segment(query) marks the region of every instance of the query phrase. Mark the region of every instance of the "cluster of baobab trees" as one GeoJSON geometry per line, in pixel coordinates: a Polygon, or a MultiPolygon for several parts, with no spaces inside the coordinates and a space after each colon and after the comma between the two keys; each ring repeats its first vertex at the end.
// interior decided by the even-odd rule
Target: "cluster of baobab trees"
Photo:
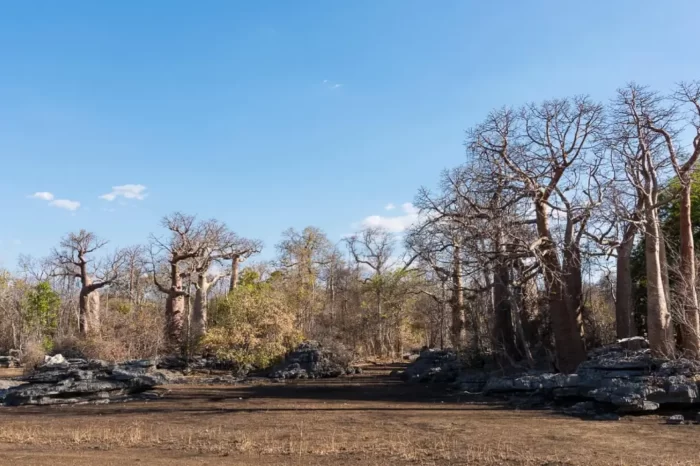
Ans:
{"type": "Polygon", "coordinates": [[[98,335],[100,331],[100,288],[122,286],[131,302],[152,298],[153,287],[148,287],[144,280],[151,280],[155,289],[165,296],[166,340],[175,348],[184,342],[185,297],[193,293],[194,297],[190,320],[191,337],[198,338],[206,332],[209,289],[223,278],[230,277],[230,290],[237,287],[240,263],[263,249],[261,242],[240,237],[217,220],[199,221],[193,216],[175,213],[164,218],[161,222],[168,233],[163,237],[152,235],[149,245],[120,249],[104,255],[107,242],[84,230],[66,235],[48,258],[33,266],[25,259],[23,268],[39,274],[39,280],[55,277],[63,277],[77,281],[79,285],[78,299],[79,333],[83,335],[98,335]]]}
{"type": "MultiPolygon", "coordinates": [[[[587,97],[573,97],[496,110],[466,132],[467,161],[444,172],[437,190],[420,189],[414,204],[419,212],[417,222],[401,237],[370,227],[335,243],[316,227],[284,231],[275,260],[248,265],[249,277],[268,283],[293,311],[299,329],[308,337],[336,340],[370,354],[397,354],[408,345],[422,344],[461,347],[494,354],[506,363],[548,358],[562,371],[572,371],[585,357],[587,348],[611,340],[602,330],[600,312],[612,314],[616,338],[627,338],[642,330],[656,354],[667,356],[680,352],[698,358],[700,343],[695,251],[691,218],[694,171],[700,154],[700,82],[689,82],[664,95],[633,83],[620,89],[609,103],[598,103],[587,97]],[[678,241],[668,241],[661,226],[665,207],[678,204],[680,223],[678,241]],[[644,250],[645,278],[643,288],[633,281],[631,262],[635,248],[644,250]],[[634,294],[643,289],[645,309],[634,308],[634,294]]],[[[107,243],[86,230],[67,235],[41,266],[26,258],[19,267],[38,281],[63,277],[78,284],[79,333],[86,335],[100,333],[100,297],[116,291],[135,307],[146,301],[164,308],[166,341],[171,349],[207,333],[209,300],[215,295],[237,289],[240,263],[261,251],[261,242],[237,236],[223,222],[176,213],[163,218],[164,235],[152,235],[148,244],[105,253],[107,243]]]]}
{"type": "Polygon", "coordinates": [[[593,341],[586,331],[587,314],[592,311],[586,290],[585,276],[612,283],[610,297],[614,301],[617,338],[633,336],[633,284],[629,263],[636,243],[643,241],[646,267],[646,330],[652,351],[667,356],[679,351],[697,358],[700,342],[695,255],[691,217],[691,178],[700,153],[700,82],[682,83],[669,96],[632,83],[618,91],[613,100],[603,105],[583,96],[496,110],[466,132],[467,163],[444,173],[439,191],[420,190],[416,203],[421,211],[421,220],[408,235],[407,245],[451,291],[452,343],[460,345],[474,302],[486,300],[491,341],[495,350],[511,359],[532,358],[532,349],[543,343],[542,321],[552,330],[557,366],[571,372],[585,357],[586,345],[593,341]],[[667,244],[660,226],[660,213],[665,204],[677,200],[680,204],[680,244],[667,244]],[[679,259],[670,268],[669,254],[679,259]]]}

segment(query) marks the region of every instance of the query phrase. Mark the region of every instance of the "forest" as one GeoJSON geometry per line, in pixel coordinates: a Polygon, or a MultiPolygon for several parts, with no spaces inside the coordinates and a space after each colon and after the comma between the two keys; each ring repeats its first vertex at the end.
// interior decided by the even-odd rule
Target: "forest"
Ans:
{"type": "Polygon", "coordinates": [[[657,356],[699,358],[700,338],[695,241],[699,224],[700,185],[695,171],[700,152],[700,81],[691,81],[664,92],[633,83],[620,88],[608,102],[597,102],[584,95],[496,109],[465,132],[465,161],[426,183],[436,188],[419,188],[413,203],[417,220],[401,236],[377,227],[367,227],[336,242],[315,226],[285,231],[275,246],[237,235],[234,225],[181,212],[166,214],[143,244],[115,249],[108,241],[109,232],[73,231],[56,240],[56,247],[42,256],[22,256],[14,270],[0,273],[0,353],[18,349],[27,363],[37,363],[45,354],[64,353],[117,361],[171,353],[206,354],[259,367],[269,365],[303,339],[342,344],[359,357],[398,358],[413,348],[458,348],[473,358],[490,358],[506,365],[546,366],[565,373],[574,371],[590,349],[634,336],[644,336],[657,356]],[[256,259],[264,248],[274,248],[273,260],[256,259]]]}

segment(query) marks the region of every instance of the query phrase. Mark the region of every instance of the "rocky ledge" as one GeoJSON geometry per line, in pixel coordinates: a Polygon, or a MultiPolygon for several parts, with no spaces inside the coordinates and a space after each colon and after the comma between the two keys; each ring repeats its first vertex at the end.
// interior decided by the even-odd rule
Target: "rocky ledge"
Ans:
{"type": "Polygon", "coordinates": [[[305,379],[328,378],[361,373],[361,368],[350,366],[351,356],[344,348],[338,347],[332,349],[325,347],[316,341],[305,341],[292,351],[287,354],[282,362],[274,367],[270,373],[269,377],[275,379],[305,379]]]}
{"type": "Polygon", "coordinates": [[[60,355],[49,357],[31,374],[18,379],[19,385],[0,390],[0,399],[6,406],[31,405],[43,405],[93,403],[105,403],[138,399],[153,399],[161,397],[163,393],[153,390],[157,386],[168,383],[169,374],[156,370],[154,360],[137,360],[114,364],[99,360],[67,359],[60,355]]]}
{"type": "Polygon", "coordinates": [[[405,381],[422,382],[448,382],[463,392],[478,393],[510,399],[517,404],[542,405],[550,404],[560,406],[566,412],[573,415],[603,419],[616,418],[618,414],[652,412],[662,407],[669,407],[680,410],[700,408],[700,361],[684,359],[664,359],[654,357],[648,349],[631,350],[617,344],[590,351],[587,361],[580,364],[575,373],[569,374],[528,371],[506,376],[487,371],[470,369],[460,365],[458,355],[450,350],[427,350],[400,375],[405,381]]]}

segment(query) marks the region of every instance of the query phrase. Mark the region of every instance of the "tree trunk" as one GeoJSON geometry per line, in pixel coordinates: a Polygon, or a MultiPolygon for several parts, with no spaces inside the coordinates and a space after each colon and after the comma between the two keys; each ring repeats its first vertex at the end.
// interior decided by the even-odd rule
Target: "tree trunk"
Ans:
{"type": "Polygon", "coordinates": [[[585,330],[584,321],[586,320],[585,312],[586,312],[583,300],[583,286],[582,275],[581,252],[577,244],[569,244],[564,251],[563,272],[565,279],[565,290],[568,307],[575,317],[578,330],[585,347],[585,330]]]}
{"type": "Polygon", "coordinates": [[[197,342],[202,337],[206,334],[207,328],[208,294],[210,284],[204,274],[200,274],[197,279],[197,285],[195,295],[194,307],[191,318],[191,334],[193,341],[197,342]]]}
{"type": "Polygon", "coordinates": [[[451,303],[452,311],[451,334],[451,341],[453,348],[459,348],[462,343],[462,333],[464,326],[464,317],[463,313],[464,305],[463,287],[462,282],[461,249],[458,245],[453,248],[452,298],[451,303]]]}
{"type": "Polygon", "coordinates": [[[239,277],[239,273],[240,257],[236,255],[232,257],[231,266],[230,288],[229,291],[230,292],[236,289],[238,285],[239,277]]]}
{"type": "Polygon", "coordinates": [[[495,316],[493,328],[493,338],[495,350],[504,354],[508,360],[517,358],[517,352],[515,346],[515,337],[513,328],[512,309],[512,305],[509,288],[510,284],[510,272],[508,264],[504,263],[500,263],[496,268],[493,291],[494,299],[494,310],[495,316]]]}
{"type": "Polygon", "coordinates": [[[183,342],[182,338],[183,334],[183,320],[185,305],[183,290],[183,282],[178,270],[177,264],[171,264],[171,286],[166,299],[166,333],[169,345],[172,350],[180,348],[183,342]]]}
{"type": "Polygon", "coordinates": [[[638,229],[634,223],[629,223],[626,227],[621,244],[617,249],[617,256],[616,263],[617,267],[616,282],[616,330],[617,338],[620,339],[631,337],[636,333],[633,329],[633,298],[632,293],[633,289],[631,271],[631,256],[634,244],[634,238],[638,229]]]}
{"type": "Polygon", "coordinates": [[[645,252],[647,279],[647,316],[648,338],[652,352],[659,356],[667,357],[672,355],[673,351],[672,324],[668,307],[666,288],[664,282],[662,258],[662,251],[664,247],[660,233],[660,227],[656,209],[647,201],[646,210],[645,247],[645,252]]]}
{"type": "Polygon", "coordinates": [[[86,275],[81,280],[81,289],[79,295],[79,333],[83,336],[99,334],[100,328],[100,321],[99,317],[100,309],[99,291],[95,290],[90,290],[88,286],[92,285],[92,279],[86,275]]]}
{"type": "Polygon", "coordinates": [[[688,180],[683,186],[680,207],[680,245],[681,297],[683,309],[682,336],[683,349],[690,358],[697,358],[700,354],[700,324],[697,293],[696,288],[696,270],[694,244],[691,216],[691,189],[692,185],[688,180]]]}
{"type": "Polygon", "coordinates": [[[562,275],[562,271],[549,230],[546,202],[538,200],[535,204],[538,234],[542,243],[540,250],[545,286],[549,302],[549,310],[555,341],[557,364],[560,371],[566,373],[574,372],[578,365],[586,358],[584,346],[579,330],[575,314],[570,310],[562,275]]]}

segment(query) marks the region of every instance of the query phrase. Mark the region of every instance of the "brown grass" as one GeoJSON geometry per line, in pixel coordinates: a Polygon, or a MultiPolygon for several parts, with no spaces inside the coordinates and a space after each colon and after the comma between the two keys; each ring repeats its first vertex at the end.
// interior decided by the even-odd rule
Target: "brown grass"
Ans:
{"type": "Polygon", "coordinates": [[[462,402],[453,398],[445,398],[425,387],[407,387],[372,376],[324,382],[230,386],[174,386],[163,401],[93,406],[3,409],[0,433],[0,457],[13,459],[0,464],[50,464],[54,466],[73,464],[171,464],[242,464],[417,465],[654,465],[658,464],[683,465],[700,464],[697,442],[700,426],[665,426],[658,417],[626,418],[617,423],[591,422],[561,416],[545,411],[512,411],[496,405],[462,402]]]}

